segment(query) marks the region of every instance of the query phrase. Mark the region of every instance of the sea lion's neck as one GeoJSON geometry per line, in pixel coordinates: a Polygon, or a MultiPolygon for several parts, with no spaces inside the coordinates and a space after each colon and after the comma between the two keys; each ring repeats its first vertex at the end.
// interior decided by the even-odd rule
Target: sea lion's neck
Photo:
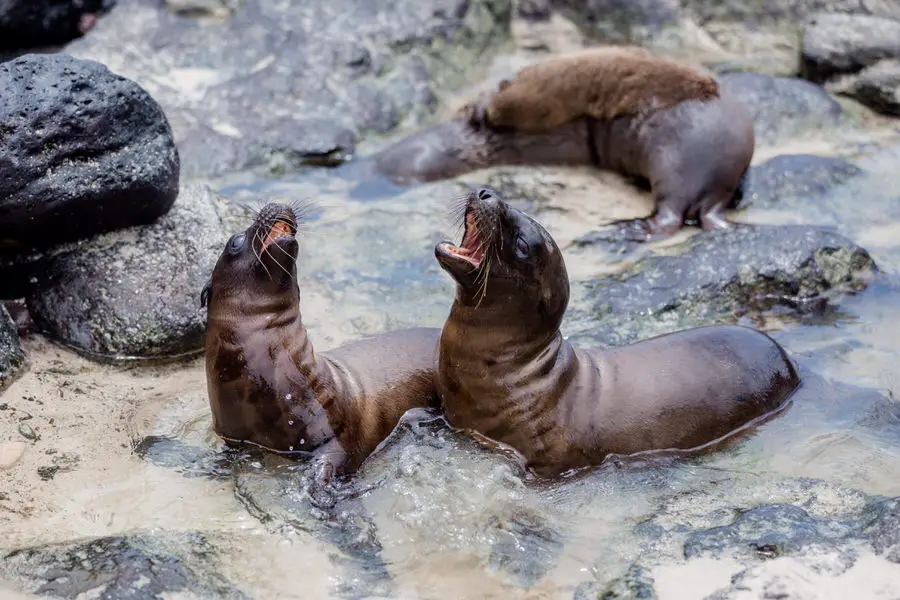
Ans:
{"type": "Polygon", "coordinates": [[[333,412],[339,421],[343,408],[333,398],[333,375],[326,361],[317,357],[301,316],[298,297],[294,294],[254,294],[249,291],[229,297],[228,303],[214,304],[210,307],[207,337],[207,371],[210,399],[216,430],[221,436],[237,441],[248,441],[276,451],[313,451],[335,438],[333,412]]]}
{"type": "Polygon", "coordinates": [[[517,314],[513,299],[478,303],[464,302],[458,296],[452,306],[447,322],[452,328],[465,332],[465,354],[475,357],[488,357],[496,362],[525,360],[545,352],[560,335],[558,328],[542,328],[536,320],[517,314]]]}
{"type": "MultiPolygon", "coordinates": [[[[501,306],[474,309],[455,302],[441,334],[436,382],[446,415],[454,426],[473,429],[492,439],[508,440],[509,414],[536,415],[541,414],[542,406],[566,376],[568,368],[568,346],[557,329],[540,331],[527,319],[509,310],[504,314],[501,306]]],[[[535,429],[538,420],[527,419],[517,434],[542,445],[541,431],[535,429]]]]}

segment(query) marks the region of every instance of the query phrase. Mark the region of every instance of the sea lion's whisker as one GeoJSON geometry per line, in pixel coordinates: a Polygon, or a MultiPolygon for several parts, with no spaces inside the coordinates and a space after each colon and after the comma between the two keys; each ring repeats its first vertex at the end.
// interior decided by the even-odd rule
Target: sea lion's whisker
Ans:
{"type": "Polygon", "coordinates": [[[293,274],[280,263],[270,252],[270,248],[273,247],[277,248],[293,261],[293,257],[288,252],[276,244],[271,243],[278,238],[273,238],[270,232],[263,243],[264,245],[263,252],[272,258],[276,265],[282,270],[291,278],[293,279],[293,274]]]}
{"type": "Polygon", "coordinates": [[[316,202],[309,198],[303,199],[295,199],[290,205],[290,207],[298,221],[308,217],[316,206],[316,202]]]}
{"type": "Polygon", "coordinates": [[[273,259],[276,265],[283,271],[287,274],[289,278],[293,279],[293,274],[286,268],[277,260],[274,260],[274,256],[273,259]]]}
{"type": "Polygon", "coordinates": [[[485,265],[484,272],[485,273],[483,281],[480,288],[480,293],[479,298],[476,304],[476,310],[480,305],[481,303],[486,296],[489,276],[490,270],[490,259],[489,257],[485,259],[483,264],[485,265]]]}
{"type": "Polygon", "coordinates": [[[255,233],[253,241],[251,244],[251,248],[257,260],[263,267],[267,273],[270,280],[273,280],[272,276],[261,257],[261,253],[257,252],[255,245],[257,238],[260,242],[261,247],[263,242],[262,240],[261,233],[258,228],[255,233]]]}
{"type": "Polygon", "coordinates": [[[278,238],[272,238],[270,235],[266,240],[266,252],[268,253],[269,248],[273,247],[273,246],[283,253],[284,255],[293,260],[294,258],[288,251],[278,245],[272,243],[278,238]]]}
{"type": "Polygon", "coordinates": [[[275,223],[281,223],[287,226],[293,230],[296,226],[296,221],[292,222],[281,216],[279,216],[275,218],[275,222],[273,224],[273,227],[275,223]]]}
{"type": "Polygon", "coordinates": [[[452,215],[456,215],[461,212],[464,214],[469,202],[471,195],[467,194],[450,200],[450,206],[448,210],[452,215]]]}

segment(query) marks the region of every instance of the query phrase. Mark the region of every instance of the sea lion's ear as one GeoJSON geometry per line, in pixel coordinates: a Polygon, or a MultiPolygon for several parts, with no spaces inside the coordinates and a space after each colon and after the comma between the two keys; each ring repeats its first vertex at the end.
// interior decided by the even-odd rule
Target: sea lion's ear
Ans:
{"type": "Polygon", "coordinates": [[[200,297],[200,304],[201,308],[206,308],[212,292],[211,283],[211,279],[207,281],[207,282],[203,288],[200,297]]]}
{"type": "Polygon", "coordinates": [[[498,92],[502,92],[512,84],[512,81],[508,79],[504,79],[499,82],[498,87],[498,92]]]}

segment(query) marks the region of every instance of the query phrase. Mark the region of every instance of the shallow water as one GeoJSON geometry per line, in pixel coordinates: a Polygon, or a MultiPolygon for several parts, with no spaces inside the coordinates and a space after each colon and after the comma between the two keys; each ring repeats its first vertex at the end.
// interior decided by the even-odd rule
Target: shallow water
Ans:
{"type": "MultiPolygon", "coordinates": [[[[686,560],[682,548],[689,531],[729,524],[737,511],[777,502],[800,506],[817,518],[857,511],[870,495],[900,496],[900,370],[900,197],[894,192],[900,151],[896,138],[891,150],[871,150],[857,157],[869,174],[845,186],[816,209],[790,204],[776,211],[749,207],[733,215],[736,220],[760,223],[800,223],[832,226],[870,250],[883,274],[860,294],[840,299],[826,316],[801,323],[773,315],[763,325],[803,367],[808,381],[787,412],[721,451],[681,461],[609,464],[581,476],[551,483],[534,481],[513,458],[449,432],[434,415],[414,414],[366,464],[333,509],[314,505],[304,493],[305,467],[267,456],[228,456],[211,432],[202,359],[165,367],[132,368],[97,365],[34,336],[25,342],[31,368],[0,398],[3,439],[18,440],[16,429],[28,422],[39,435],[12,469],[0,472],[0,551],[105,535],[205,533],[216,573],[254,599],[385,595],[396,598],[480,598],[570,598],[588,582],[609,583],[639,558],[654,564],[659,598],[699,598],[729,583],[730,576],[752,562],[727,556],[686,560]]],[[[402,190],[380,182],[356,182],[324,168],[274,182],[240,174],[216,185],[235,202],[311,198],[318,208],[301,237],[301,310],[315,346],[322,350],[375,333],[417,325],[442,326],[454,289],[433,258],[434,243],[457,235],[450,209],[467,187],[455,181],[402,190]]],[[[619,256],[568,244],[606,220],[646,214],[651,200],[614,175],[583,169],[493,169],[459,178],[476,185],[506,176],[542,196],[513,202],[543,221],[565,251],[574,294],[564,332],[590,330],[581,283],[624,269],[641,253],[619,256]]],[[[857,547],[861,559],[840,583],[808,583],[859,592],[871,584],[870,597],[896,598],[900,593],[900,567],[857,547]]],[[[844,146],[835,136],[829,145],[793,143],[789,151],[830,151],[844,146]]],[[[650,247],[661,252],[696,232],[690,229],[650,247]]],[[[787,148],[762,148],[757,163],[787,148]]],[[[166,542],[177,555],[180,542],[166,542]]]]}

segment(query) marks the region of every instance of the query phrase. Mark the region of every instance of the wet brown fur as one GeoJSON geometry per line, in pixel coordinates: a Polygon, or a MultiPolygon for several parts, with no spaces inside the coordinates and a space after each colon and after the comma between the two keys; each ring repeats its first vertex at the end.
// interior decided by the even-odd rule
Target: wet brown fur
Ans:
{"type": "Polygon", "coordinates": [[[432,370],[439,329],[419,328],[396,331],[347,344],[326,352],[316,353],[302,322],[296,276],[297,241],[290,235],[273,240],[268,233],[286,234],[289,206],[268,204],[244,234],[245,246],[233,253],[227,245],[203,294],[208,311],[206,342],[206,366],[209,398],[215,432],[231,443],[250,443],[279,453],[310,453],[320,461],[320,475],[327,480],[333,475],[352,473],[388,435],[408,409],[436,405],[432,370]]]}
{"type": "Polygon", "coordinates": [[[602,350],[577,349],[567,342],[559,331],[569,299],[569,282],[562,254],[547,231],[534,220],[505,204],[491,191],[483,189],[468,199],[465,239],[487,257],[475,269],[448,241],[437,245],[435,253],[439,263],[457,282],[457,293],[441,335],[435,378],[447,421],[456,428],[477,433],[516,449],[539,475],[554,476],[571,469],[601,464],[608,456],[658,451],[694,452],[780,413],[801,383],[794,366],[782,348],[767,335],[752,329],[733,326],[698,327],[652,338],[628,345],[602,350]],[[479,235],[470,234],[475,224],[479,235]]]}
{"type": "Polygon", "coordinates": [[[491,127],[503,127],[524,131],[545,131],[583,117],[606,120],[646,113],[656,109],[667,108],[688,100],[707,101],[719,97],[718,84],[713,77],[639,47],[611,46],[593,48],[553,57],[519,71],[512,81],[504,81],[484,107],[485,119],[491,127]]]}

